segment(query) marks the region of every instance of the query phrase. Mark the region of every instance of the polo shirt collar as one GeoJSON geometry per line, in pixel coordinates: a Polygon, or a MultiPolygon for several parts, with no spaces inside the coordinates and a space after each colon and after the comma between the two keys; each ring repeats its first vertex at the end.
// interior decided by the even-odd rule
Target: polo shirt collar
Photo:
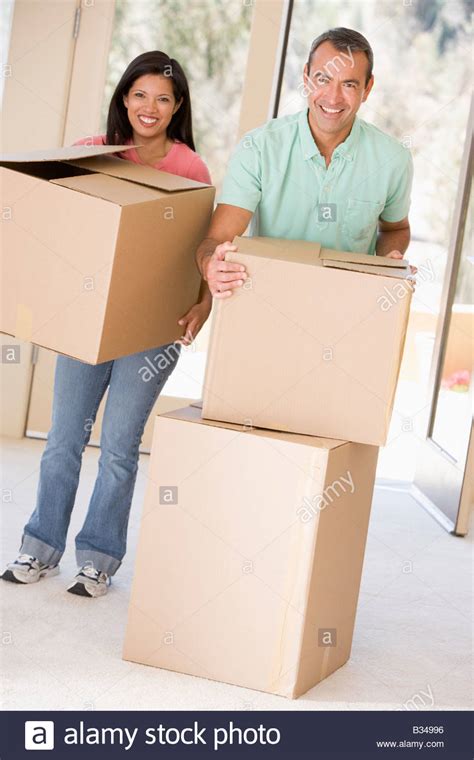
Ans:
{"type": "MultiPolygon", "coordinates": [[[[310,159],[315,156],[322,157],[313,138],[308,121],[308,108],[300,112],[298,121],[299,137],[304,159],[310,159]]],[[[351,161],[354,159],[357,147],[359,142],[361,126],[358,117],[356,116],[350,133],[344,142],[339,145],[335,150],[333,155],[340,155],[344,158],[351,161]]]]}

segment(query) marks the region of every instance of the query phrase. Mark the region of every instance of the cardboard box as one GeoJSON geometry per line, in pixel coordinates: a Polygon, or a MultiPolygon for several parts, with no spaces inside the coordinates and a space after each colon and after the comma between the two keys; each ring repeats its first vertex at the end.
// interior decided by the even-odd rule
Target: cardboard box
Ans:
{"type": "Polygon", "coordinates": [[[203,417],[260,427],[381,445],[386,442],[407,327],[412,290],[407,262],[354,253],[331,251],[315,243],[264,238],[237,238],[238,252],[227,254],[227,260],[245,264],[249,278],[229,299],[216,301],[204,384],[203,417]]]}
{"type": "Polygon", "coordinates": [[[179,338],[183,332],[176,322],[197,300],[201,279],[194,260],[196,248],[205,236],[213,206],[214,187],[107,155],[131,146],[74,146],[65,148],[0,156],[3,213],[2,230],[2,301],[0,331],[94,364],[164,344],[179,338]]]}
{"type": "Polygon", "coordinates": [[[285,433],[253,429],[200,419],[200,409],[189,407],[156,418],[147,489],[136,560],[123,655],[127,660],[294,698],[302,694],[345,663],[350,655],[378,451],[377,447],[285,433]]]}

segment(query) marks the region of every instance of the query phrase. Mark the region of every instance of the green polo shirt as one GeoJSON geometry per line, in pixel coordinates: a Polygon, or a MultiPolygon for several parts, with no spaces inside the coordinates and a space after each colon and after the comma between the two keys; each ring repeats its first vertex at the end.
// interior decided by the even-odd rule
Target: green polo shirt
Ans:
{"type": "Polygon", "coordinates": [[[334,151],[328,168],[311,134],[306,109],[298,113],[272,120],[244,136],[230,159],[218,203],[234,205],[254,212],[250,234],[272,237],[320,242],[323,246],[335,249],[374,254],[379,218],[389,222],[398,222],[408,215],[413,171],[413,162],[409,151],[398,141],[372,125],[356,117],[350,134],[334,151]]]}

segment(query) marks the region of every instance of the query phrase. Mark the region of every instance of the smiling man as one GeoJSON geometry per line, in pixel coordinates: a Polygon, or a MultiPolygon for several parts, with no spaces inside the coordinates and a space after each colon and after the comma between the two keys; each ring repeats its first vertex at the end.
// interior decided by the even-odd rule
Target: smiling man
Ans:
{"type": "Polygon", "coordinates": [[[303,93],[307,100],[307,108],[298,113],[275,119],[245,135],[231,158],[207,237],[197,250],[197,263],[214,297],[221,298],[229,297],[235,288],[242,285],[247,276],[243,266],[225,262],[226,252],[237,249],[230,241],[245,231],[251,220],[251,234],[280,238],[314,241],[330,248],[402,259],[411,238],[408,217],[413,170],[411,154],[400,142],[357,116],[358,110],[367,99],[374,84],[372,48],[366,38],[356,31],[338,27],[324,33],[314,40],[303,73],[303,93]]]}

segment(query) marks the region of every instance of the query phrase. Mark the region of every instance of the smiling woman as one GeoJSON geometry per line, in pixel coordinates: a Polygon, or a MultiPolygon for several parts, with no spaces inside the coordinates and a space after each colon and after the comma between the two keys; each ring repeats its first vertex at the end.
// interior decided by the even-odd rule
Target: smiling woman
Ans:
{"type": "Polygon", "coordinates": [[[143,162],[152,165],[165,157],[175,143],[167,134],[167,129],[173,116],[180,107],[182,100],[176,101],[171,80],[167,77],[148,74],[138,78],[130,89],[129,93],[123,98],[129,121],[133,129],[133,138],[135,142],[140,142],[141,138],[148,142],[148,138],[153,137],[153,141],[141,148],[137,149],[137,153],[143,162]]]}
{"type": "Polygon", "coordinates": [[[105,144],[132,144],[141,146],[119,156],[149,166],[210,184],[210,176],[206,166],[196,152],[193,136],[191,106],[189,88],[183,69],[177,61],[161,51],[150,51],[137,56],[128,66],[118,82],[109,105],[106,134],[99,137],[105,144]]]}
{"type": "MultiPolygon", "coordinates": [[[[93,365],[62,355],[57,357],[54,390],[52,424],[42,458],[36,507],[25,527],[19,555],[6,569],[1,577],[5,580],[20,585],[30,584],[58,574],[79,481],[83,451],[89,440],[100,402],[109,389],[102,428],[100,467],[85,522],[76,539],[76,554],[79,571],[67,589],[72,593],[87,597],[98,597],[104,595],[126,552],[128,521],[138,468],[139,448],[146,422],[166,382],[176,366],[182,345],[192,341],[209,315],[211,304],[209,289],[203,282],[198,301],[178,321],[182,331],[180,341],[93,365]],[[145,379],[141,373],[144,366],[156,366],[159,370],[145,379]]],[[[159,51],[141,54],[129,64],[119,81],[110,103],[106,134],[78,140],[76,144],[136,145],[134,149],[115,154],[121,158],[210,184],[210,177],[206,166],[194,149],[189,88],[183,70],[176,60],[159,51]]]]}

